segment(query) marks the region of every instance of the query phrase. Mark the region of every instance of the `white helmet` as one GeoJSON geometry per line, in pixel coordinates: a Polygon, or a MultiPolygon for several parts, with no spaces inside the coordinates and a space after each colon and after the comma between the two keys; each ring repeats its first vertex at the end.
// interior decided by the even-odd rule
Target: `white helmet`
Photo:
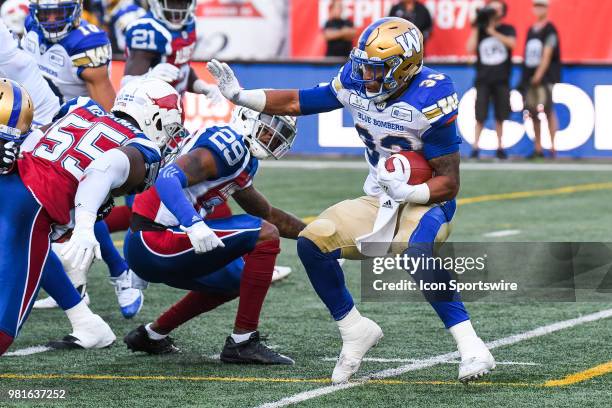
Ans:
{"type": "Polygon", "coordinates": [[[169,28],[177,30],[182,29],[184,25],[188,23],[194,16],[194,10],[196,6],[196,0],[148,0],[150,10],[155,18],[161,21],[169,28]]]}
{"type": "Polygon", "coordinates": [[[297,132],[296,124],[297,120],[295,117],[289,116],[270,115],[252,110],[238,105],[233,111],[230,125],[243,136],[248,143],[251,154],[258,159],[264,159],[271,156],[278,160],[289,151],[295,140],[297,132]]]}
{"type": "Polygon", "coordinates": [[[164,81],[154,78],[139,78],[131,81],[118,91],[112,112],[121,112],[131,117],[137,122],[140,129],[145,135],[162,149],[172,140],[177,143],[186,134],[182,122],[182,111],[180,95],[171,85],[164,81]]]}
{"type": "Polygon", "coordinates": [[[25,20],[29,13],[29,0],[6,0],[0,8],[0,16],[10,31],[20,36],[24,33],[24,26],[25,20]]]}

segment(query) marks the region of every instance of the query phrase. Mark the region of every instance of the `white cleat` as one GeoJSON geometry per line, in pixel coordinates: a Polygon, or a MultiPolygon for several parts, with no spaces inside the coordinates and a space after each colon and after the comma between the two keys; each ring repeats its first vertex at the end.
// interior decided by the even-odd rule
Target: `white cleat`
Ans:
{"type": "Polygon", "coordinates": [[[70,335],[65,336],[62,340],[49,342],[46,346],[55,349],[97,349],[107,347],[114,343],[116,337],[109,325],[98,315],[93,314],[87,321],[81,322],[70,335]]]}
{"type": "Polygon", "coordinates": [[[275,265],[273,272],[272,279],[272,283],[282,280],[288,277],[291,273],[292,272],[292,268],[287,266],[279,266],[275,265]]]}
{"type": "MultiPolygon", "coordinates": [[[[33,306],[34,309],[49,309],[58,308],[59,306],[55,300],[50,296],[47,297],[36,301],[35,302],[33,306]]],[[[82,293],[82,297],[84,300],[86,305],[90,305],[90,300],[89,296],[87,292],[84,292],[84,296],[82,293]]]]}
{"type": "Polygon", "coordinates": [[[354,325],[345,333],[341,332],[343,339],[343,346],[336,365],[332,374],[332,383],[335,385],[347,382],[353,374],[357,372],[366,353],[380,341],[383,337],[382,329],[373,321],[365,317],[361,317],[361,321],[354,325]]]}
{"type": "Polygon", "coordinates": [[[476,353],[461,359],[459,366],[458,380],[465,384],[471,381],[477,380],[490,373],[496,366],[495,359],[482,340],[478,339],[482,344],[476,353]]]}

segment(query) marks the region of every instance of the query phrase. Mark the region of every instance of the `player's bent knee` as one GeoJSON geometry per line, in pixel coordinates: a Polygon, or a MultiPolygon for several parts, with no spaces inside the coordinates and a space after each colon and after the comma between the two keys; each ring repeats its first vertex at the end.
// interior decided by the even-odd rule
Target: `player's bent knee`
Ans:
{"type": "Polygon", "coordinates": [[[321,218],[314,221],[307,225],[305,229],[298,236],[301,237],[306,238],[315,244],[318,248],[324,252],[330,252],[336,249],[330,247],[330,242],[331,238],[336,232],[336,226],[334,222],[328,219],[321,218]]]}
{"type": "Polygon", "coordinates": [[[266,221],[262,221],[262,224],[259,236],[258,242],[270,241],[279,240],[280,238],[280,234],[278,228],[274,225],[266,221]]]}
{"type": "Polygon", "coordinates": [[[13,342],[13,337],[2,331],[0,331],[0,356],[2,355],[6,352],[13,342]]]}

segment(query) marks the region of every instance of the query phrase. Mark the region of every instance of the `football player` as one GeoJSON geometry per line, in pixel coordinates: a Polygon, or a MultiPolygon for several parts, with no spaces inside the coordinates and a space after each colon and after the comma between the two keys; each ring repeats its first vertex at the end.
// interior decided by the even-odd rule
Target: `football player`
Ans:
{"type": "Polygon", "coordinates": [[[240,296],[233,333],[227,338],[220,359],[227,363],[293,364],[293,360],[265,346],[257,330],[260,312],[271,281],[275,260],[280,250],[279,237],[296,239],[305,225],[300,219],[272,206],[252,185],[258,166],[258,160],[271,156],[278,159],[290,149],[296,134],[295,118],[263,114],[241,107],[235,110],[230,126],[212,127],[201,131],[186,141],[174,163],[162,169],[154,188],[135,198],[133,222],[125,242],[126,256],[131,268],[144,279],[191,291],[188,295],[153,322],[139,327],[128,334],[124,340],[131,350],[158,354],[171,352],[176,349],[168,335],[175,328],[194,317],[240,296]],[[217,205],[224,203],[231,195],[247,214],[211,219],[206,218],[217,205]]]}
{"type": "MultiPolygon", "coordinates": [[[[364,30],[348,61],[331,83],[311,89],[295,90],[242,90],[229,65],[214,61],[208,64],[209,70],[216,78],[222,94],[238,105],[274,115],[301,115],[321,113],[345,107],[351,112],[359,136],[365,144],[365,157],[370,169],[364,187],[367,196],[341,202],[326,210],[299,235],[298,253],[315,290],[337,322],[343,342],[341,353],[332,375],[332,383],[344,383],[357,371],[366,352],[383,337],[382,329],[373,321],[360,315],[344,282],[343,272],[336,260],[341,257],[352,259],[362,259],[358,238],[374,232],[375,220],[391,208],[397,224],[378,238],[380,242],[392,242],[405,248],[405,253],[411,256],[429,255],[433,254],[433,243],[446,240],[456,207],[455,198],[459,189],[459,142],[456,123],[458,101],[451,78],[423,65],[423,36],[416,26],[403,19],[391,17],[378,20],[364,30]],[[413,186],[407,184],[401,166],[397,162],[394,171],[385,170],[384,162],[391,154],[401,150],[421,151],[435,171],[435,176],[425,183],[413,186]]],[[[436,301],[425,295],[455,339],[460,353],[459,380],[466,381],[480,377],[495,368],[495,361],[484,343],[476,334],[458,293],[448,291],[435,296],[436,301]]],[[[438,275],[449,281],[450,275],[445,270],[433,275],[419,271],[415,278],[423,280],[433,279],[438,275]]]]}
{"type": "MultiPolygon", "coordinates": [[[[6,351],[26,321],[42,280],[61,287],[48,289],[50,293],[65,291],[62,300],[73,305],[65,311],[73,327],[73,333],[57,343],[70,347],[91,348],[107,347],[116,337],[103,320],[91,312],[65,275],[46,277],[51,241],[62,239],[72,230],[71,238],[63,254],[74,266],[86,271],[94,257],[99,258],[99,246],[94,233],[94,225],[99,211],[111,196],[118,196],[145,190],[155,181],[161,160],[160,150],[171,139],[183,136],[179,95],[165,82],[154,79],[144,79],[123,88],[109,114],[90,98],[76,98],[62,106],[53,124],[46,127],[46,131],[31,152],[24,152],[16,162],[16,170],[0,178],[0,189],[12,198],[0,205],[0,235],[13,237],[0,250],[0,355],[6,351]]],[[[2,80],[0,139],[20,144],[29,133],[33,108],[31,100],[24,89],[12,81],[2,80]]]]}
{"type": "Polygon", "coordinates": [[[124,52],[126,48],[125,37],[125,32],[128,26],[134,21],[144,16],[148,10],[144,8],[148,6],[145,1],[143,5],[139,1],[129,0],[122,0],[116,1],[112,0],[107,2],[106,8],[105,19],[109,29],[113,43],[113,47],[118,51],[124,52]]]}

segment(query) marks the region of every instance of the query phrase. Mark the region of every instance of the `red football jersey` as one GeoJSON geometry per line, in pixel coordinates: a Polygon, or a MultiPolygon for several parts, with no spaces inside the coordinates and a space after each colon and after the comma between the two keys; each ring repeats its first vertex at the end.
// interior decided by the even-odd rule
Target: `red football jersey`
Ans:
{"type": "Polygon", "coordinates": [[[159,149],[136,128],[127,122],[105,113],[103,109],[89,98],[77,98],[64,105],[58,115],[62,117],[54,122],[31,152],[24,153],[17,163],[20,176],[22,180],[56,223],[63,226],[71,225],[75,197],[79,182],[90,163],[107,151],[123,145],[130,144],[142,151],[147,162],[161,160],[159,149]]]}

